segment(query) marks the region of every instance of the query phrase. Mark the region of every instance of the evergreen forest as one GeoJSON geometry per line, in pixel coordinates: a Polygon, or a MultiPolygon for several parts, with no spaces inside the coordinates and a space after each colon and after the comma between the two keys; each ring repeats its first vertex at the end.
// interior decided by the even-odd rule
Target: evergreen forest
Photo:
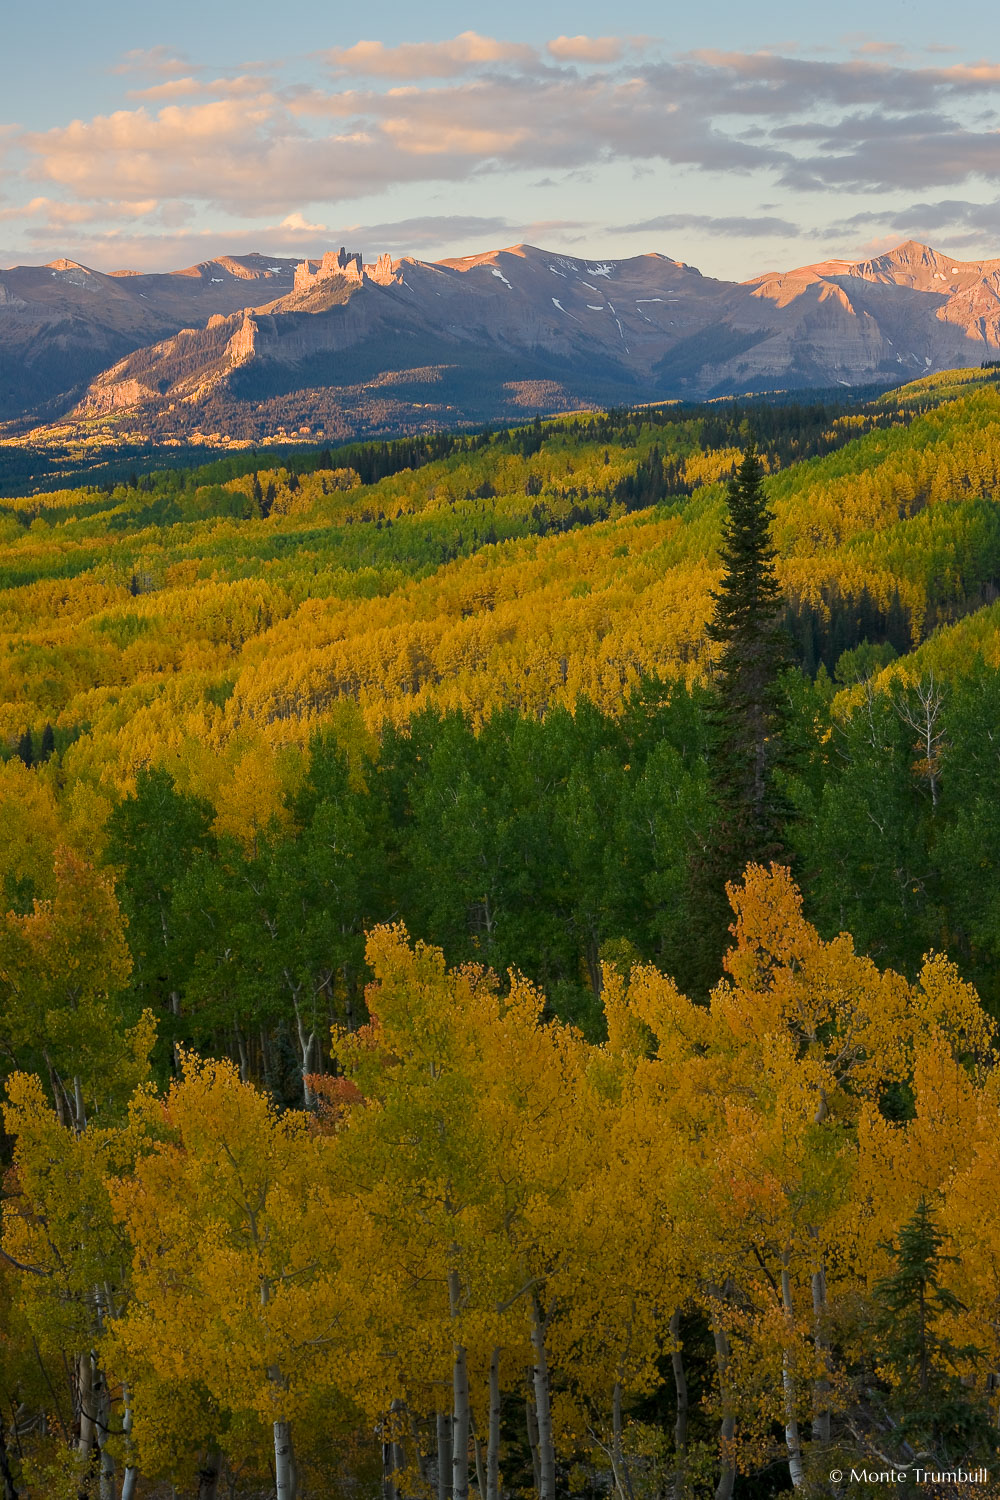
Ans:
{"type": "Polygon", "coordinates": [[[927,1496],[999,1493],[1000,1354],[1000,370],[938,374],[858,405],[836,398],[587,411],[510,428],[177,462],[0,500],[0,1500],[736,1500],[876,1494],[894,1473],[927,1496]]]}

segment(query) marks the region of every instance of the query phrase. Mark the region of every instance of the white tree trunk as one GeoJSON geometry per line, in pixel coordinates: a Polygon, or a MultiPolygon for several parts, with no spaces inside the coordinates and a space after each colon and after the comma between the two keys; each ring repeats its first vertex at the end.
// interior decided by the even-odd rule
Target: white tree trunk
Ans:
{"type": "Polygon", "coordinates": [[[74,1076],[73,1109],[75,1130],[77,1134],[81,1134],[87,1127],[87,1119],[83,1095],[81,1080],[79,1076],[74,1076]]]}
{"type": "Polygon", "coordinates": [[[469,1438],[470,1420],[468,1380],[465,1347],[457,1344],[454,1351],[453,1381],[452,1460],[452,1500],[468,1500],[469,1490],[469,1438]]]}
{"type": "Polygon", "coordinates": [[[316,1029],[308,1029],[304,1023],[299,1003],[299,992],[302,984],[294,984],[286,968],[285,973],[286,981],[292,994],[300,1059],[300,1074],[302,1082],[304,1106],[307,1110],[313,1110],[316,1104],[315,1095],[307,1079],[316,1071],[315,1053],[316,1049],[316,1029]]]}
{"type": "Polygon", "coordinates": [[[540,1491],[541,1483],[538,1434],[537,1411],[533,1391],[531,1395],[526,1399],[526,1428],[532,1463],[534,1486],[536,1493],[540,1491]]]}
{"type": "Polygon", "coordinates": [[[94,1377],[94,1365],[92,1355],[88,1352],[79,1356],[77,1360],[77,1396],[79,1407],[79,1434],[77,1446],[78,1457],[84,1462],[89,1459],[95,1441],[94,1377]]]}
{"type": "Polygon", "coordinates": [[[400,1416],[404,1409],[404,1403],[397,1397],[391,1402],[389,1424],[389,1441],[387,1445],[387,1464],[389,1483],[387,1492],[390,1500],[398,1500],[400,1493],[396,1477],[404,1470],[406,1462],[404,1449],[401,1441],[400,1416]]]}
{"type": "MultiPolygon", "coordinates": [[[[129,1463],[124,1472],[121,1496],[121,1500],[134,1500],[139,1470],[129,1463]]],[[[123,1402],[124,1406],[123,1425],[123,1433],[129,1448],[128,1440],[132,1430],[133,1419],[128,1387],[123,1384],[123,1402]]]]}
{"type": "Polygon", "coordinates": [[[814,1316],[814,1341],[819,1371],[814,1387],[814,1410],[812,1433],[813,1439],[826,1445],[831,1442],[831,1423],[829,1367],[830,1347],[825,1325],[827,1300],[825,1268],[821,1261],[819,1268],[812,1274],[811,1281],[814,1316]]]}
{"type": "Polygon", "coordinates": [[[114,1460],[107,1448],[107,1439],[110,1427],[111,1415],[110,1395],[105,1377],[100,1370],[95,1370],[94,1383],[94,1396],[96,1408],[96,1423],[99,1454],[99,1488],[100,1500],[117,1500],[114,1460]]]}
{"type": "MultiPolygon", "coordinates": [[[[790,1353],[786,1345],[782,1355],[782,1383],[786,1417],[785,1426],[785,1436],[791,1482],[795,1491],[804,1488],[805,1475],[800,1434],[796,1410],[796,1390],[790,1364],[790,1353]]],[[[781,1284],[782,1302],[790,1334],[794,1325],[794,1312],[788,1263],[789,1256],[786,1250],[782,1255],[781,1284]]]]}
{"type": "Polygon", "coordinates": [[[689,1397],[680,1336],[681,1309],[675,1309],[670,1319],[671,1349],[671,1362],[676,1394],[676,1414],[674,1434],[675,1462],[677,1473],[674,1489],[675,1500],[677,1500],[683,1488],[682,1472],[687,1448],[689,1397]]]}
{"type": "Polygon", "coordinates": [[[532,1295],[532,1322],[531,1335],[535,1358],[533,1378],[538,1436],[539,1500],[555,1500],[555,1461],[551,1414],[549,1372],[545,1342],[545,1326],[537,1296],[532,1295]]]}
{"type": "Polygon", "coordinates": [[[473,1423],[472,1434],[472,1441],[476,1475],[476,1479],[480,1500],[486,1500],[486,1485],[482,1460],[481,1445],[473,1423]]]}
{"type": "Polygon", "coordinates": [[[437,1458],[437,1500],[450,1500],[452,1471],[452,1437],[450,1416],[438,1412],[436,1420],[437,1458]]]}
{"type": "Polygon", "coordinates": [[[731,1500],[736,1475],[736,1471],[731,1452],[731,1447],[735,1432],[735,1416],[729,1408],[729,1383],[728,1376],[730,1356],[730,1344],[724,1328],[717,1316],[713,1321],[713,1334],[720,1388],[720,1397],[722,1408],[722,1416],[720,1424],[720,1473],[715,1492],[715,1500],[731,1500]]]}
{"type": "Polygon", "coordinates": [[[500,1348],[494,1348],[491,1359],[489,1378],[489,1422],[486,1473],[486,1500],[500,1500],[499,1477],[499,1457],[501,1402],[500,1375],[500,1348]]]}
{"type": "MultiPolygon", "coordinates": [[[[453,1371],[452,1473],[452,1490],[453,1500],[468,1500],[469,1488],[469,1450],[470,1414],[466,1351],[465,1346],[456,1342],[454,1346],[453,1371]]],[[[452,1269],[448,1279],[451,1316],[456,1317],[460,1304],[460,1284],[457,1270],[452,1269]]]]}
{"type": "Polygon", "coordinates": [[[632,1483],[623,1443],[622,1399],[623,1391],[622,1382],[620,1378],[615,1383],[613,1394],[612,1433],[612,1448],[611,1452],[613,1475],[620,1500],[634,1500],[632,1483]]]}
{"type": "Polygon", "coordinates": [[[290,1426],[287,1421],[275,1421],[273,1427],[275,1462],[276,1490],[277,1500],[296,1500],[295,1468],[290,1426]]]}

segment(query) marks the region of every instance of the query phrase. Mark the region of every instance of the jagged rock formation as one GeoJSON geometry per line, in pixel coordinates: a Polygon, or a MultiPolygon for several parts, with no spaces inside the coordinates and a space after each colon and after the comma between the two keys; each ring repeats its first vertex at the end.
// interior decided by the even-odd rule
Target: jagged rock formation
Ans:
{"type": "Polygon", "coordinates": [[[326,252],[319,262],[306,259],[296,267],[294,282],[294,291],[299,292],[307,290],[317,282],[325,281],[335,276],[341,276],[350,281],[361,283],[363,273],[362,256],[360,252],[348,253],[343,245],[338,252],[326,252]]]}
{"type": "Polygon", "coordinates": [[[292,289],[295,261],[256,254],[236,257],[225,256],[167,274],[119,271],[106,275],[68,259],[58,259],[45,266],[18,266],[0,271],[0,422],[36,413],[64,411],[92,378],[130,352],[175,333],[186,326],[275,299],[292,289]]]}
{"type": "MultiPolygon", "coordinates": [[[[800,388],[899,383],[925,371],[973,364],[1000,355],[1000,260],[961,263],[910,241],[886,255],[862,262],[830,261],[735,283],[710,279],[684,263],[655,253],[618,260],[584,260],[524,245],[436,263],[381,255],[373,265],[343,247],[262,283],[278,296],[214,311],[200,328],[189,327],[106,364],[68,417],[131,409],[151,430],[178,435],[200,429],[253,438],[306,426],[333,434],[483,420],[584,404],[800,388]]],[[[70,284],[77,299],[135,286],[137,278],[106,278],[67,261],[46,269],[46,275],[70,284]]],[[[0,346],[19,313],[0,299],[0,346]]],[[[3,273],[0,298],[24,298],[23,285],[3,273]]]]}
{"type": "Polygon", "coordinates": [[[308,291],[317,284],[338,276],[343,277],[347,282],[360,284],[366,277],[378,284],[387,284],[394,277],[394,266],[389,254],[384,251],[372,265],[364,265],[361,252],[349,252],[342,246],[338,252],[326,252],[319,261],[305,260],[295,268],[294,292],[308,291]]]}

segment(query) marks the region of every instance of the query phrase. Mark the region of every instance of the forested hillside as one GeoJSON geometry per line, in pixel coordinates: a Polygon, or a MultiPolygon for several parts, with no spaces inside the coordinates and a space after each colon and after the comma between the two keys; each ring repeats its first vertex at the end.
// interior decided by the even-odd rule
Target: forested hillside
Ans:
{"type": "Polygon", "coordinates": [[[1000,1188],[996,1022],[1000,1014],[1000,392],[995,369],[937,375],[864,405],[654,407],[284,456],[248,455],[0,502],[0,1057],[6,1084],[0,1307],[0,1494],[29,1497],[305,1496],[647,1499],[840,1493],[832,1471],[985,1464],[996,1451],[1000,1240],[990,1205],[1000,1188]],[[729,869],[717,764],[721,650],[713,624],[729,478],[754,440],[764,469],[785,635],[775,861],[729,869]]]}

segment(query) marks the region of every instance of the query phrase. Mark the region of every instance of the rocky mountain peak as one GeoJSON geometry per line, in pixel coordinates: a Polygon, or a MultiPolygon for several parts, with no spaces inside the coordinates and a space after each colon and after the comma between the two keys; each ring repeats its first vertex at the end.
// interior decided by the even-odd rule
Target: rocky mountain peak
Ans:
{"type": "Polygon", "coordinates": [[[90,276],[99,275],[84,265],[68,258],[59,258],[45,264],[45,269],[57,272],[76,272],[90,276]]]}
{"type": "Polygon", "coordinates": [[[181,272],[105,276],[67,259],[4,271],[0,294],[0,415],[24,424],[34,412],[136,410],[155,432],[180,431],[210,392],[234,432],[258,438],[291,419],[337,432],[408,430],[575,406],[832,386],[890,385],[930,371],[977,365],[1000,354],[1000,260],[961,262],[913,239],[865,261],[831,259],[738,283],[717,280],[658,252],[614,258],[576,256],[524,243],[434,262],[381,255],[371,264],[347,247],[301,262],[258,254],[219,257],[181,272]]]}

